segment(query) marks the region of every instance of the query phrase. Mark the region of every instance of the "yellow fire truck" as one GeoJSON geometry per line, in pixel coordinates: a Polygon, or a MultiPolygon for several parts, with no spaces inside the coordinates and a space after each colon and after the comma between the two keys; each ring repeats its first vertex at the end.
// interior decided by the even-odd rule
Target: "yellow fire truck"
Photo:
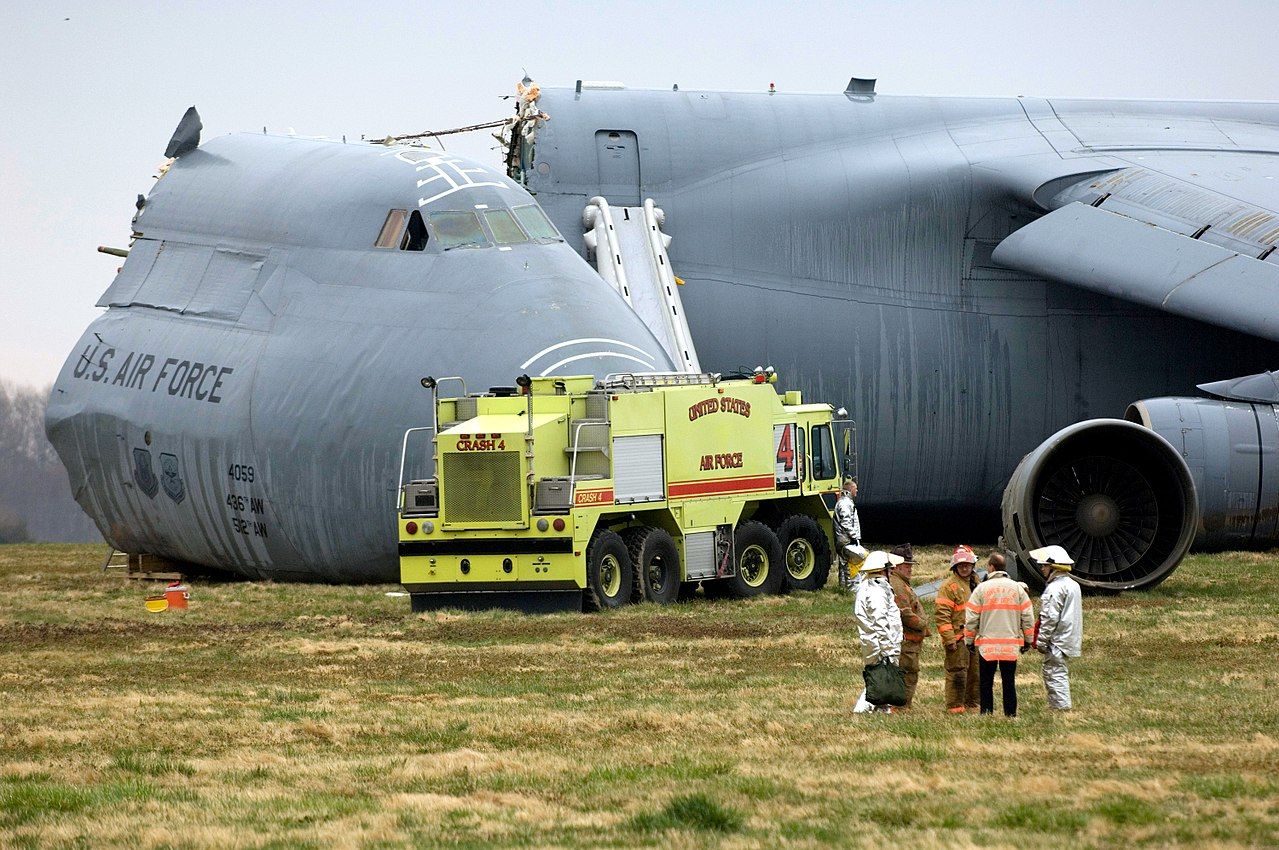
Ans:
{"type": "Polygon", "coordinates": [[[598,381],[591,376],[517,378],[517,385],[446,398],[437,393],[438,384],[461,379],[422,379],[434,399],[435,425],[405,433],[398,522],[401,578],[416,611],[445,607],[473,608],[510,607],[531,611],[614,608],[636,601],[670,603],[702,586],[707,595],[744,597],[824,586],[831,558],[832,517],[823,496],[837,491],[840,481],[830,405],[802,403],[799,391],[777,393],[771,372],[758,372],[729,380],[713,374],[617,374],[598,381]],[[411,436],[424,430],[431,438],[434,477],[403,482],[411,436]]]}

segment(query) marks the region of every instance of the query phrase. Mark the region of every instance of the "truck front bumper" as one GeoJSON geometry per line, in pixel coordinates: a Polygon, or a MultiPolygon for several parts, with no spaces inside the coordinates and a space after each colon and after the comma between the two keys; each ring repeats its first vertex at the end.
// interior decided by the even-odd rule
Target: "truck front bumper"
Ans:
{"type": "Polygon", "coordinates": [[[524,539],[510,540],[457,539],[437,541],[402,541],[399,548],[402,584],[411,595],[414,612],[448,607],[469,609],[510,608],[527,611],[580,610],[584,575],[570,538],[524,539]]]}

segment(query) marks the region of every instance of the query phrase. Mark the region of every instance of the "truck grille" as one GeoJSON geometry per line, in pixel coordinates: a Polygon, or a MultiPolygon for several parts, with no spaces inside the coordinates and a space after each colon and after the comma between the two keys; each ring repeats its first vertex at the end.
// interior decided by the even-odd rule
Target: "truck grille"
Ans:
{"type": "Polygon", "coordinates": [[[522,487],[520,456],[519,452],[476,452],[472,453],[444,453],[442,475],[443,507],[447,523],[513,523],[523,521],[522,508],[522,487]]]}

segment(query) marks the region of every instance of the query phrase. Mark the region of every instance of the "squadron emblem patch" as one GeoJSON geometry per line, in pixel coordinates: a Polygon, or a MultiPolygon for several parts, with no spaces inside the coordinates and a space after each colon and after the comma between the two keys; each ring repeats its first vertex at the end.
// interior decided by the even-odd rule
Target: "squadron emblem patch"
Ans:
{"type": "Polygon", "coordinates": [[[179,472],[179,461],[175,455],[163,452],[160,456],[161,470],[161,480],[164,491],[175,503],[181,503],[185,497],[185,486],[179,472]]]}
{"type": "Polygon", "coordinates": [[[150,452],[146,449],[134,448],[133,453],[134,462],[133,473],[134,480],[140,490],[149,498],[154,498],[158,490],[159,484],[153,470],[150,452]]]}

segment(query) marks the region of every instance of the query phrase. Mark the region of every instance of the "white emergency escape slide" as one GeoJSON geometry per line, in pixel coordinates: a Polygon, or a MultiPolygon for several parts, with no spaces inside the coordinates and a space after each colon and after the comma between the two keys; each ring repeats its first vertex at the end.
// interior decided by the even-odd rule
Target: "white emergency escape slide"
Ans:
{"type": "Polygon", "coordinates": [[[666,249],[672,239],[660,230],[664,220],[664,211],[655,207],[652,199],[646,199],[641,207],[611,207],[605,199],[597,196],[590,199],[583,213],[584,242],[594,255],[596,268],[604,279],[617,291],[651,331],[682,371],[695,374],[701,370],[666,249]]]}

